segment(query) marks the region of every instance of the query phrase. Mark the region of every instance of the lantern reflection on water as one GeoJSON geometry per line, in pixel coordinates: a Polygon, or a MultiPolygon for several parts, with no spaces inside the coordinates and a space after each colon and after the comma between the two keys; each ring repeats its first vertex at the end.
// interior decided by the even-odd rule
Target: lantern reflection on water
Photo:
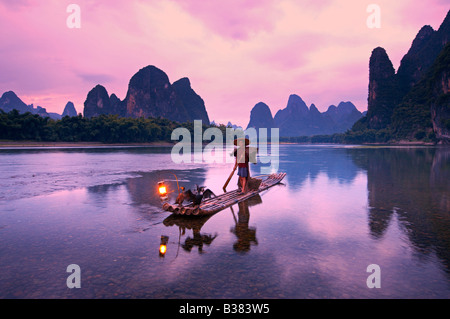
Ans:
{"type": "Polygon", "coordinates": [[[159,250],[159,256],[163,258],[164,257],[167,250],[167,245],[169,237],[167,236],[161,235],[160,245],[159,250]]]}

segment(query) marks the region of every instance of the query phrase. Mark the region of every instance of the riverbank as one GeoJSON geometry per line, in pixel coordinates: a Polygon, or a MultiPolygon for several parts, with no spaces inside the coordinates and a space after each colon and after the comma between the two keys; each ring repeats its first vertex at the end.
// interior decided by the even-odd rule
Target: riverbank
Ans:
{"type": "Polygon", "coordinates": [[[0,148],[15,147],[108,147],[112,146],[116,147],[118,146],[135,147],[171,147],[175,144],[166,142],[136,143],[112,143],[90,142],[49,142],[27,141],[0,141],[0,148]]]}
{"type": "MultiPolygon", "coordinates": [[[[5,141],[0,140],[0,148],[21,147],[76,147],[80,148],[85,147],[135,147],[172,147],[179,141],[169,142],[161,142],[139,143],[112,143],[90,142],[53,142],[31,141],[5,141]]],[[[411,141],[399,141],[392,143],[363,143],[359,145],[372,146],[431,146],[442,145],[431,142],[411,141]]],[[[332,143],[290,142],[279,142],[280,145],[290,145],[303,144],[301,145],[309,144],[313,145],[316,144],[340,144],[338,143],[332,143]]],[[[210,143],[203,143],[204,146],[210,143]]],[[[271,144],[269,141],[267,144],[271,144]]],[[[340,145],[346,145],[345,143],[340,145]]]]}
{"type": "Polygon", "coordinates": [[[434,142],[414,141],[400,140],[402,141],[397,141],[389,143],[364,143],[361,145],[374,146],[386,146],[384,145],[391,146],[434,146],[438,145],[438,144],[434,142]]]}

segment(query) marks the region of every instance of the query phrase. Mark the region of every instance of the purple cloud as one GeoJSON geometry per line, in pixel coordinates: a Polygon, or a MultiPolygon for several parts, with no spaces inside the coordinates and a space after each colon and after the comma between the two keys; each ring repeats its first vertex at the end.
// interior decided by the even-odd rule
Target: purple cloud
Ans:
{"type": "Polygon", "coordinates": [[[261,32],[270,32],[273,28],[277,20],[282,17],[276,6],[277,0],[249,0],[245,1],[239,0],[230,0],[226,1],[218,0],[205,1],[189,0],[173,0],[193,16],[200,20],[215,33],[219,34],[222,36],[237,40],[246,40],[256,33],[261,32]]]}

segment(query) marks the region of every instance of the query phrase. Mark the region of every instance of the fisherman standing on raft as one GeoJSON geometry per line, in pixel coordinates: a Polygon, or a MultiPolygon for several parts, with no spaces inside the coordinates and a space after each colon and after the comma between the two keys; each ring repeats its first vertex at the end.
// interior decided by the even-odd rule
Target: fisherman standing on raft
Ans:
{"type": "Polygon", "coordinates": [[[236,158],[235,169],[237,165],[238,171],[237,175],[239,176],[238,185],[241,193],[247,193],[247,183],[250,177],[249,163],[250,159],[250,151],[248,147],[250,143],[249,139],[246,138],[234,139],[234,145],[238,147],[234,151],[234,155],[236,158]]]}

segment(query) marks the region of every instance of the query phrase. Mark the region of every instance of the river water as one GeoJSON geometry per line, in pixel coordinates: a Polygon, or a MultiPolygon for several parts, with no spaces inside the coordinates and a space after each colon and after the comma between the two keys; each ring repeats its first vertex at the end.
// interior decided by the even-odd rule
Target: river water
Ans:
{"type": "MultiPolygon", "coordinates": [[[[203,184],[219,195],[233,165],[229,163],[173,163],[169,148],[144,147],[30,148],[0,148],[0,298],[450,298],[450,148],[427,147],[378,147],[323,145],[280,145],[278,171],[288,173],[282,183],[246,202],[228,208],[210,217],[193,219],[176,218],[161,210],[161,201],[156,192],[157,181],[165,180],[173,202],[177,187],[176,180],[188,189],[203,184]],[[80,288],[67,288],[68,265],[78,264],[80,288]],[[379,265],[376,280],[380,288],[368,288],[368,277],[373,275],[368,266],[379,265]],[[159,253],[162,235],[168,237],[165,256],[159,253]]],[[[261,174],[264,163],[251,166],[252,176],[261,174]]],[[[235,175],[229,185],[228,190],[236,188],[237,179],[235,175]]]]}

